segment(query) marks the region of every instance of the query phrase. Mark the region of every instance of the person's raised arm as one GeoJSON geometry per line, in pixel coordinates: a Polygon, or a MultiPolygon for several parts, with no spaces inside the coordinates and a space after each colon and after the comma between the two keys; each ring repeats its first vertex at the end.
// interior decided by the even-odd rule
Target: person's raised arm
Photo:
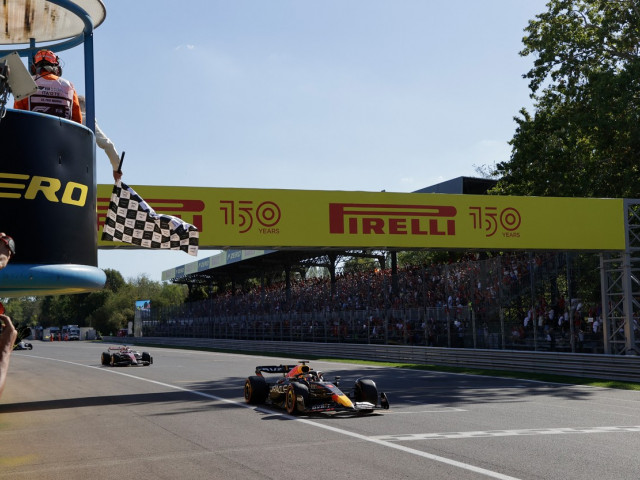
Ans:
{"type": "Polygon", "coordinates": [[[0,315],[0,323],[2,323],[2,331],[0,334],[0,397],[4,389],[8,372],[10,358],[17,336],[17,331],[11,321],[10,317],[4,315],[0,315]]]}

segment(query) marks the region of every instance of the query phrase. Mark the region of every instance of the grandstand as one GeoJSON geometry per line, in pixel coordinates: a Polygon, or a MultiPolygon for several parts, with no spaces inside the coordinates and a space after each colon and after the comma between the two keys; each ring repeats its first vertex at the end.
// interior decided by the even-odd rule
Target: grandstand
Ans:
{"type": "MultiPolygon", "coordinates": [[[[141,327],[143,336],[196,337],[254,340],[281,340],[418,345],[470,348],[495,348],[595,352],[603,352],[602,333],[596,320],[601,313],[597,301],[566,300],[566,278],[569,256],[564,253],[514,253],[482,259],[472,258],[452,264],[406,266],[398,269],[395,289],[390,269],[339,273],[334,284],[327,278],[309,278],[297,274],[290,282],[278,281],[259,285],[238,285],[218,291],[211,298],[164,310],[154,309],[141,327]]],[[[573,268],[577,276],[585,273],[573,268]]]]}

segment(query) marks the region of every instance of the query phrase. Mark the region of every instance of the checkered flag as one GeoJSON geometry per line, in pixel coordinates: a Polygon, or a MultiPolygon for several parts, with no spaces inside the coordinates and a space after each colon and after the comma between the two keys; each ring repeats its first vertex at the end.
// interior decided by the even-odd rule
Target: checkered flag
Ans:
{"type": "Polygon", "coordinates": [[[119,181],[114,185],[101,239],[107,241],[118,241],[152,249],[163,249],[182,250],[193,256],[197,255],[199,238],[199,233],[196,227],[183,221],[179,218],[169,215],[157,214],[132,188],[119,181]]]}

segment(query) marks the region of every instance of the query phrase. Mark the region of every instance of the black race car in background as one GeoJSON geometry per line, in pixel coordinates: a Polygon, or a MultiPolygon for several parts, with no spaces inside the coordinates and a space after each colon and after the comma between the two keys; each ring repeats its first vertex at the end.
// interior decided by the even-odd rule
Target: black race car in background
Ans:
{"type": "Polygon", "coordinates": [[[33,347],[31,343],[23,340],[21,340],[21,341],[14,345],[14,350],[32,350],[33,347]]]}
{"type": "Polygon", "coordinates": [[[357,379],[351,392],[345,393],[339,387],[340,377],[335,377],[334,382],[325,381],[323,373],[310,368],[307,361],[301,361],[299,365],[257,366],[254,375],[247,378],[245,382],[244,393],[245,401],[250,404],[269,404],[284,408],[290,414],[301,412],[306,413],[332,411],[348,411],[360,414],[369,414],[378,409],[389,409],[389,403],[385,393],[379,394],[374,380],[363,378],[357,379]],[[263,373],[283,375],[268,382],[263,373]]]}
{"type": "Polygon", "coordinates": [[[116,346],[112,347],[109,347],[108,351],[101,354],[101,364],[105,366],[149,366],[153,363],[153,359],[148,352],[140,352],[133,350],[129,347],[125,346],[116,346]]]}
{"type": "MultiPolygon", "coordinates": [[[[29,342],[24,340],[32,334],[30,327],[22,326],[17,326],[17,337],[13,349],[16,350],[33,350],[33,345],[29,342]]],[[[4,307],[0,302],[0,313],[4,313],[4,307]]],[[[0,331],[3,329],[0,325],[0,331]]]]}

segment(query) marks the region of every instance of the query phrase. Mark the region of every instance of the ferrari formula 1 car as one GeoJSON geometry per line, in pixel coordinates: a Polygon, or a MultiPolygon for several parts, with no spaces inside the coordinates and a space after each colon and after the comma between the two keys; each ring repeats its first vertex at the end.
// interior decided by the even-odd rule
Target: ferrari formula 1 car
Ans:
{"type": "Polygon", "coordinates": [[[129,347],[125,346],[115,346],[109,348],[107,352],[103,352],[101,356],[101,364],[105,366],[148,366],[153,364],[153,359],[148,352],[140,352],[133,350],[129,347]]]}
{"type": "Polygon", "coordinates": [[[290,415],[300,411],[305,413],[331,411],[349,411],[361,414],[368,414],[377,409],[389,409],[389,403],[385,393],[379,394],[375,383],[370,379],[360,378],[356,380],[352,392],[344,393],[339,387],[339,381],[340,377],[336,377],[334,382],[325,381],[322,372],[312,370],[305,360],[298,365],[258,366],[255,371],[256,375],[248,377],[245,382],[244,393],[245,401],[250,404],[271,404],[285,409],[290,415]],[[263,373],[283,375],[271,381],[267,381],[263,373]]]}

